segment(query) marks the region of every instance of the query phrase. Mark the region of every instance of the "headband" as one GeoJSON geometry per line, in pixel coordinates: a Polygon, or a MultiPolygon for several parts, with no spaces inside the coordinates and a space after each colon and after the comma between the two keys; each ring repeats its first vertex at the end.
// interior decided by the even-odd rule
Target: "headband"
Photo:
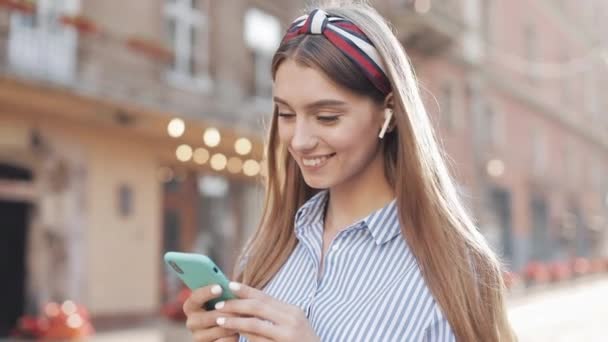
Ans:
{"type": "Polygon", "coordinates": [[[386,95],[391,92],[391,87],[378,52],[366,35],[353,23],[341,17],[330,15],[319,9],[315,9],[309,15],[305,15],[298,18],[292,23],[284,37],[281,43],[285,43],[298,36],[307,34],[316,35],[322,35],[327,39],[347,57],[354,63],[359,66],[365,75],[382,94],[386,95]]]}

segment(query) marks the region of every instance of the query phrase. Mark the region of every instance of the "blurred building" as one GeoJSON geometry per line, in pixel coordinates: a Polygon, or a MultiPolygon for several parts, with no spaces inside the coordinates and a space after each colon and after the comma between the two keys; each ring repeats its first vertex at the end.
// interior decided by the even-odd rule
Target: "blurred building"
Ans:
{"type": "Polygon", "coordinates": [[[606,241],[608,217],[608,116],[608,98],[601,93],[608,83],[608,26],[605,19],[608,15],[608,2],[597,0],[578,2],[567,1],[429,0],[378,1],[395,26],[418,75],[428,109],[432,116],[443,144],[448,152],[455,174],[483,233],[513,270],[518,271],[532,260],[544,262],[565,261],[577,256],[592,258],[608,252],[606,241]]]}
{"type": "MultiPolygon", "coordinates": [[[[179,285],[161,263],[162,252],[170,249],[208,253],[229,272],[239,247],[257,222],[261,207],[259,181],[264,124],[271,107],[270,58],[290,20],[304,7],[306,1],[236,0],[156,0],[133,2],[110,0],[42,0],[1,2],[0,19],[0,256],[5,281],[1,285],[0,333],[24,311],[35,311],[48,300],[74,299],[86,305],[99,323],[157,314],[161,303],[177,291],[179,285]]],[[[515,271],[531,260],[552,261],[606,253],[606,220],[608,216],[608,115],[608,99],[599,92],[608,85],[607,4],[600,0],[586,1],[583,6],[571,1],[425,0],[377,0],[372,2],[393,24],[412,61],[423,89],[423,94],[462,191],[487,238],[515,271]]]]}
{"type": "Polygon", "coordinates": [[[62,0],[2,1],[0,9],[0,211],[1,222],[0,253],[4,280],[0,286],[0,337],[23,312],[36,312],[46,301],[72,299],[85,304],[99,322],[158,314],[161,303],[180,289],[175,277],[168,274],[161,260],[164,250],[196,251],[210,255],[229,273],[243,238],[257,223],[261,207],[260,184],[264,114],[271,108],[270,56],[281,38],[282,28],[293,12],[288,2],[256,1],[160,0],[140,2],[62,0]]]}

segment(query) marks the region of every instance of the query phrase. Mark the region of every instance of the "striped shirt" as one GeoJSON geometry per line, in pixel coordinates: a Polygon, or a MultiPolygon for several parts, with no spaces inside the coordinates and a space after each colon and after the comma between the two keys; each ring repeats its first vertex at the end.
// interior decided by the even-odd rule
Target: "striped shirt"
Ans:
{"type": "Polygon", "coordinates": [[[324,211],[329,196],[327,190],[318,193],[305,203],[298,211],[295,218],[295,233],[299,243],[286,262],[265,288],[264,292],[279,300],[298,306],[305,312],[314,331],[324,341],[455,341],[455,337],[449,324],[425,283],[418,265],[405,240],[401,237],[396,200],[339,232],[331,243],[323,260],[323,271],[319,277],[323,241],[324,211]]]}

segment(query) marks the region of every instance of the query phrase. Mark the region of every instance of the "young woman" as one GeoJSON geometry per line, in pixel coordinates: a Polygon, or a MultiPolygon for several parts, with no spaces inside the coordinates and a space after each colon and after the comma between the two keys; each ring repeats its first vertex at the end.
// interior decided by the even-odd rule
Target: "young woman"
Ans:
{"type": "Polygon", "coordinates": [[[195,290],[184,306],[188,326],[197,341],[230,340],[240,336],[252,341],[515,341],[507,317],[503,295],[504,288],[500,263],[480,235],[460,201],[436,141],[406,54],[382,17],[369,6],[356,4],[314,10],[291,25],[273,59],[272,65],[274,108],[267,149],[266,201],[261,224],[247,245],[232,290],[240,298],[219,303],[213,311],[201,310],[202,304],[220,294],[219,285],[195,290]]]}

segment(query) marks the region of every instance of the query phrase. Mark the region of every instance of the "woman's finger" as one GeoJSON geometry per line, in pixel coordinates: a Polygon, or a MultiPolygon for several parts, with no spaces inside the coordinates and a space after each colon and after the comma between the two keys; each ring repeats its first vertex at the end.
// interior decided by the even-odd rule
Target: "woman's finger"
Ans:
{"type": "Polygon", "coordinates": [[[184,314],[188,315],[193,312],[202,310],[202,306],[211,299],[216,298],[220,296],[222,292],[221,286],[217,285],[208,285],[210,286],[203,287],[193,291],[192,293],[184,303],[183,308],[184,314]]]}
{"type": "MultiPolygon", "coordinates": [[[[223,337],[216,340],[214,341],[217,342],[238,342],[239,338],[238,334],[237,334],[233,336],[223,337]]],[[[256,342],[251,340],[248,342],[256,342]]]]}
{"type": "Polygon", "coordinates": [[[239,298],[262,299],[274,299],[269,296],[262,291],[258,289],[251,287],[241,283],[234,282],[230,282],[229,287],[232,292],[239,298]]]}
{"type": "Polygon", "coordinates": [[[254,335],[274,341],[281,341],[285,339],[281,337],[281,332],[278,326],[266,321],[264,321],[254,317],[218,317],[217,322],[218,326],[227,329],[237,331],[242,334],[249,334],[254,335]]]}
{"type": "Polygon", "coordinates": [[[186,326],[189,330],[193,331],[217,326],[216,321],[218,317],[229,317],[233,315],[225,313],[222,313],[215,310],[213,311],[208,311],[194,312],[187,316],[186,326]]]}
{"type": "Polygon", "coordinates": [[[197,342],[215,341],[223,338],[238,337],[238,332],[221,327],[216,327],[212,328],[193,332],[193,340],[197,342]]]}
{"type": "Polygon", "coordinates": [[[274,342],[274,341],[269,339],[262,336],[251,334],[242,334],[242,336],[246,337],[248,342],[274,342]]]}
{"type": "Polygon", "coordinates": [[[218,302],[215,307],[215,312],[226,314],[228,318],[230,315],[237,316],[245,316],[254,317],[272,322],[276,324],[281,324],[289,322],[290,317],[286,314],[285,309],[277,305],[276,303],[258,299],[233,299],[228,301],[218,302]]]}

